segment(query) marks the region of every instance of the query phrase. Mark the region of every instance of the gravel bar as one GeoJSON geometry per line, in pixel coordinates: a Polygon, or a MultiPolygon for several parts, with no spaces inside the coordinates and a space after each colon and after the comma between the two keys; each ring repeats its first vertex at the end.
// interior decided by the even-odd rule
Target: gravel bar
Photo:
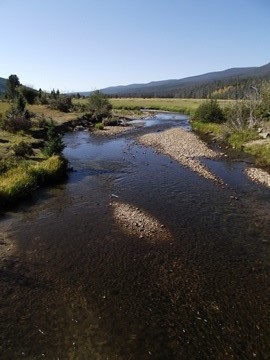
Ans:
{"type": "Polygon", "coordinates": [[[162,132],[158,132],[144,135],[138,138],[139,143],[144,145],[153,147],[159,151],[169,156],[173,159],[197,173],[204,178],[209,179],[223,185],[222,179],[220,179],[199,160],[202,158],[217,158],[218,154],[206,146],[204,142],[200,140],[198,136],[191,132],[186,131],[179,128],[173,128],[162,132]]]}
{"type": "Polygon", "coordinates": [[[255,181],[268,187],[270,187],[270,174],[266,172],[261,169],[252,167],[250,167],[246,169],[245,172],[248,177],[254,181],[255,181]]]}

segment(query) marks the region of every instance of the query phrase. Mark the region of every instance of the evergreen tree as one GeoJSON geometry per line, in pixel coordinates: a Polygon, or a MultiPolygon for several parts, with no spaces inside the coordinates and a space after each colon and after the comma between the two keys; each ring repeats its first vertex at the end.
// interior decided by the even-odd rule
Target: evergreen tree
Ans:
{"type": "Polygon", "coordinates": [[[62,152],[65,146],[62,140],[60,135],[56,132],[56,128],[54,123],[51,119],[51,121],[48,125],[47,136],[47,140],[46,145],[44,149],[44,152],[46,156],[50,156],[58,154],[62,152]]]}
{"type": "Polygon", "coordinates": [[[18,76],[14,74],[15,75],[10,75],[7,81],[6,86],[6,98],[12,100],[16,98],[18,93],[17,92],[17,87],[20,86],[20,82],[18,76]]]}

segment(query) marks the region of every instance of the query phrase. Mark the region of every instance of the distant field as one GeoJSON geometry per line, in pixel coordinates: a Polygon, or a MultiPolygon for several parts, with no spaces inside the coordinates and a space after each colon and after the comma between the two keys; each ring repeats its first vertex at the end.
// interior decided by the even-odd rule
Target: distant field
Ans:
{"type": "MultiPolygon", "coordinates": [[[[179,112],[187,114],[193,114],[199,105],[206,100],[202,99],[195,99],[163,98],[155,98],[151,99],[137,98],[120,98],[116,99],[109,99],[114,109],[133,110],[146,109],[159,110],[166,111],[179,112]]],[[[218,100],[222,107],[230,104],[233,102],[230,100],[218,100]]]]}

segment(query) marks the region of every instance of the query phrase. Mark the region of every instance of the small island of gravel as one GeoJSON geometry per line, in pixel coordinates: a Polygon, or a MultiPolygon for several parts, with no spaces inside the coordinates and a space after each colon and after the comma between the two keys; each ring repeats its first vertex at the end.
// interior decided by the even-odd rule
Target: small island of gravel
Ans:
{"type": "Polygon", "coordinates": [[[205,178],[216,182],[217,183],[221,184],[224,183],[199,160],[202,158],[214,158],[218,157],[218,154],[206,146],[206,144],[197,137],[194,133],[178,128],[173,128],[160,132],[143,135],[138,138],[139,143],[147,146],[151,146],[187,167],[194,171],[205,178]]]}

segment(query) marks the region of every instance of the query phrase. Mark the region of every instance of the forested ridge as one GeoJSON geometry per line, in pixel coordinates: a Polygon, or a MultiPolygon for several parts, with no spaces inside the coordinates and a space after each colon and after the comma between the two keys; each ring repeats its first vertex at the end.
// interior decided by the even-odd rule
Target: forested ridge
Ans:
{"type": "Polygon", "coordinates": [[[149,84],[136,84],[125,86],[113,87],[102,89],[103,92],[113,97],[117,96],[126,97],[163,97],[168,98],[172,97],[181,98],[209,98],[211,97],[221,99],[242,99],[255,89],[259,89],[262,83],[266,81],[270,81],[270,63],[261,67],[241,68],[235,68],[222,71],[209,73],[177,80],[169,80],[147,83],[149,84]]]}

